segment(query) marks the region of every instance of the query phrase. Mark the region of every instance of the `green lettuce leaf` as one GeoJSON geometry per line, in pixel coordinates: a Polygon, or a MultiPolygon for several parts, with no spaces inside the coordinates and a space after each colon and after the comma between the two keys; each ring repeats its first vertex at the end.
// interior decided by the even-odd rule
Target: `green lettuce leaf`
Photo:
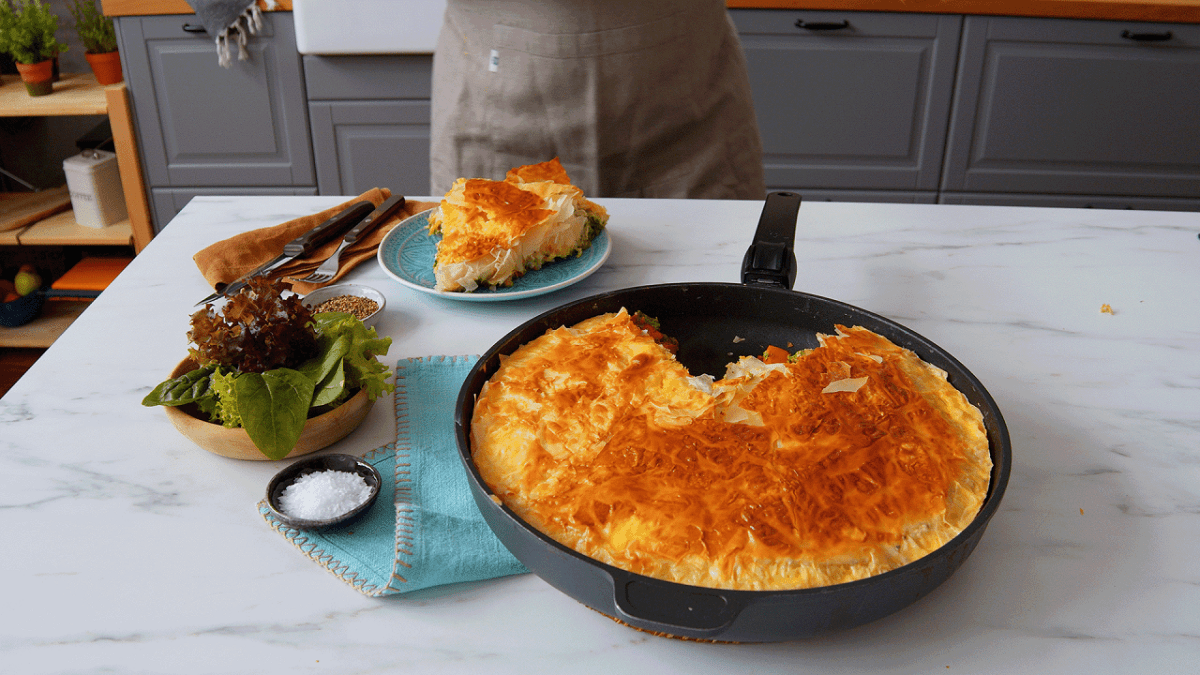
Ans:
{"type": "Polygon", "coordinates": [[[215,403],[210,413],[212,419],[227,428],[236,428],[242,426],[242,419],[237,407],[237,395],[235,383],[240,374],[233,372],[226,372],[218,369],[212,376],[212,389],[215,394],[215,403]]]}
{"type": "Polygon", "coordinates": [[[314,318],[319,333],[326,339],[348,338],[349,346],[344,358],[346,391],[365,389],[372,400],[387,392],[394,391],[394,385],[386,381],[390,374],[388,368],[373,357],[387,354],[391,344],[391,337],[379,338],[374,328],[368,328],[354,316],[346,313],[329,312],[316,314],[314,318]]]}

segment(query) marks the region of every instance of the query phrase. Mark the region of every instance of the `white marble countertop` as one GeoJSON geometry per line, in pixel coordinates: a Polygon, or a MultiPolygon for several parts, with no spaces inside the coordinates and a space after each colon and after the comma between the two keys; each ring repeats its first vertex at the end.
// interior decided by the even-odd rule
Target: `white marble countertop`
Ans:
{"type": "MultiPolygon", "coordinates": [[[[208,289],[190,257],[205,245],[244,230],[274,224],[342,202],[338,197],[201,197],[192,201],[0,402],[0,529],[6,544],[0,576],[0,671],[7,673],[279,673],[474,672],[1171,673],[1194,672],[1200,645],[1200,214],[998,207],[806,203],[800,212],[796,251],[801,264],[796,289],[845,301],[903,323],[954,354],[986,385],[1004,415],[1013,441],[1013,473],[1003,502],[974,554],[955,575],[926,598],[883,620],[832,636],[781,644],[719,646],[657,637],[621,626],[556,591],[531,574],[383,598],[367,598],[309,560],[265,524],[254,507],[280,463],[232,461],[204,452],[176,432],[160,409],[141,407],[140,400],[185,355],[188,316],[208,289]]],[[[673,281],[736,281],[761,203],[604,200],[611,213],[612,256],[602,270],[571,288],[539,298],[502,303],[464,303],[428,296],[394,283],[373,263],[350,276],[385,291],[389,305],[378,331],[394,340],[388,359],[439,354],[479,354],[521,321],[571,299],[624,286],[673,281]]],[[[377,405],[364,426],[332,449],[360,454],[393,440],[390,405],[377,405]]]]}

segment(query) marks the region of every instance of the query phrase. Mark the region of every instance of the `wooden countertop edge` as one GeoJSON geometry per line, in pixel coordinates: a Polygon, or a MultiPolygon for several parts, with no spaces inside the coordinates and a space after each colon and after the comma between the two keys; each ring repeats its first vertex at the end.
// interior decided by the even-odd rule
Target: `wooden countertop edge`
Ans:
{"type": "MultiPolygon", "coordinates": [[[[101,0],[102,13],[108,16],[138,16],[184,14],[195,14],[194,10],[187,4],[186,0],[101,0]]],[[[277,6],[274,11],[292,11],[292,0],[277,0],[277,6]]],[[[261,8],[266,9],[266,3],[262,0],[257,1],[261,8]]]]}
{"type": "MultiPolygon", "coordinates": [[[[906,12],[1089,19],[1182,23],[1200,23],[1200,0],[1028,0],[725,0],[729,8],[906,12]]],[[[168,14],[193,14],[192,10],[185,0],[102,0],[103,14],[114,16],[161,15],[168,14]]],[[[276,11],[291,11],[292,0],[279,0],[276,11]]],[[[265,1],[259,0],[260,7],[265,7],[265,1]]]]}

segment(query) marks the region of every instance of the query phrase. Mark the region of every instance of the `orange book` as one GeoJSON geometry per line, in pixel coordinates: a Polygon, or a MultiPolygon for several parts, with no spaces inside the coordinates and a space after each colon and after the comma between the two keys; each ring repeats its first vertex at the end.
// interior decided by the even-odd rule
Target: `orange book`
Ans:
{"type": "Polygon", "coordinates": [[[56,290],[103,291],[111,282],[133,259],[124,257],[118,258],[97,257],[83,259],[69,270],[61,277],[51,284],[51,288],[56,290]]]}

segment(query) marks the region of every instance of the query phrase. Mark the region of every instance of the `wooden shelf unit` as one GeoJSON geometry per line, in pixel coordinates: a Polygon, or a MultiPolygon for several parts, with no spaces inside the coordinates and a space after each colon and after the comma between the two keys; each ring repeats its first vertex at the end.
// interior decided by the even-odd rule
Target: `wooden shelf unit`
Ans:
{"type": "Polygon", "coordinates": [[[18,77],[10,75],[4,77],[0,90],[0,116],[15,117],[65,116],[80,115],[107,115],[107,105],[102,86],[97,83],[93,75],[81,73],[62,73],[59,81],[54,83],[54,93],[43,96],[30,96],[18,77]]]}
{"type": "Polygon", "coordinates": [[[13,236],[18,244],[47,244],[52,237],[55,243],[70,245],[133,245],[138,252],[149,242],[153,235],[139,157],[136,150],[125,83],[107,86],[99,85],[92,74],[63,73],[52,94],[37,97],[29,96],[19,79],[6,77],[0,85],[0,116],[44,116],[109,115],[129,219],[100,230],[76,226],[73,232],[63,226],[61,213],[44,220],[0,233],[0,243],[10,243],[13,236]],[[43,237],[37,230],[45,225],[55,231],[43,237]],[[111,228],[111,233],[96,235],[111,228]]]}
{"type": "MultiPolygon", "coordinates": [[[[22,202],[36,203],[45,196],[41,193],[0,195],[3,212],[16,221],[0,219],[0,246],[132,246],[138,253],[150,242],[153,232],[125,83],[101,86],[90,73],[63,73],[52,94],[37,97],[29,96],[19,79],[7,75],[0,84],[0,116],[18,117],[104,115],[109,118],[129,218],[104,228],[89,228],[78,224],[70,208],[49,208],[37,219],[29,222],[28,209],[21,209],[22,202]]],[[[39,317],[28,324],[16,328],[0,327],[0,347],[49,347],[87,306],[87,301],[47,299],[39,317]]]]}
{"type": "Polygon", "coordinates": [[[0,193],[0,245],[130,246],[134,245],[131,221],[127,218],[104,228],[90,228],[78,224],[68,198],[66,205],[56,205],[60,201],[54,198],[56,193],[66,193],[64,187],[35,193],[0,193]],[[46,195],[44,206],[38,203],[46,195]],[[23,206],[29,202],[29,209],[23,206]]]}

